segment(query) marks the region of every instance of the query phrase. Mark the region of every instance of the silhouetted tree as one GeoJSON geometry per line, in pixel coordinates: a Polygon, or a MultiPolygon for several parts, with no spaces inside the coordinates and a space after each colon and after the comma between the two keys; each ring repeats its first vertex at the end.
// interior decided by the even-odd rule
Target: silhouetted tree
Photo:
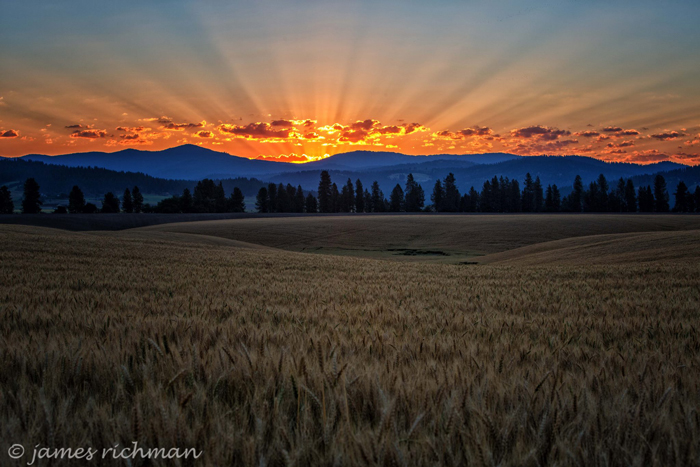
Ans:
{"type": "Polygon", "coordinates": [[[255,205],[257,212],[261,213],[265,213],[269,212],[269,208],[268,203],[269,201],[267,188],[261,187],[258,192],[256,198],[256,205],[255,205]]]}
{"type": "Polygon", "coordinates": [[[364,201],[364,212],[373,212],[372,205],[372,197],[369,191],[365,187],[363,195],[364,201]]]}
{"type": "Polygon", "coordinates": [[[357,179],[355,183],[356,190],[355,193],[355,212],[360,213],[365,212],[365,202],[364,191],[363,186],[360,180],[361,179],[357,179]]]}
{"type": "Polygon", "coordinates": [[[137,185],[132,190],[132,195],[133,209],[135,213],[141,213],[143,210],[143,205],[144,199],[137,185]]]}
{"type": "Polygon", "coordinates": [[[352,182],[349,177],[346,183],[341,190],[339,212],[350,212],[354,211],[355,207],[354,187],[352,182]]]}
{"type": "Polygon", "coordinates": [[[228,204],[227,211],[236,213],[245,212],[245,207],[244,196],[242,192],[239,187],[234,187],[233,191],[228,200],[228,204]]]}
{"type": "Polygon", "coordinates": [[[193,197],[194,212],[205,213],[212,213],[217,212],[217,205],[221,202],[217,199],[222,195],[213,180],[205,178],[197,183],[194,190],[193,197]]]}
{"type": "Polygon", "coordinates": [[[700,185],[697,185],[693,195],[693,197],[695,212],[700,212],[700,185]]]}
{"type": "Polygon", "coordinates": [[[278,194],[277,189],[277,185],[273,183],[269,183],[267,188],[268,208],[268,212],[272,213],[276,212],[280,212],[279,209],[278,194]]]}
{"type": "Polygon", "coordinates": [[[573,212],[581,212],[583,208],[583,184],[581,176],[577,175],[574,180],[572,193],[569,198],[570,202],[569,210],[573,212]]]}
{"type": "Polygon", "coordinates": [[[459,209],[460,195],[456,185],[455,177],[453,173],[449,173],[444,180],[444,186],[445,196],[443,202],[443,210],[447,212],[458,212],[459,209]]]}
{"type": "Polygon", "coordinates": [[[84,195],[81,189],[75,184],[70,192],[69,197],[68,212],[72,214],[81,213],[84,211],[85,205],[85,200],[84,195]]]}
{"type": "Polygon", "coordinates": [[[405,195],[405,210],[408,212],[417,212],[423,209],[425,201],[425,195],[422,188],[415,180],[412,174],[409,173],[406,184],[404,193],[405,195]]]}
{"type": "Polygon", "coordinates": [[[431,196],[431,200],[433,204],[433,210],[440,213],[443,209],[444,200],[445,196],[445,192],[441,181],[438,179],[435,184],[431,196]]]}
{"type": "Polygon", "coordinates": [[[306,198],[305,203],[305,212],[310,213],[316,213],[317,211],[317,200],[313,195],[312,193],[309,193],[306,198]]]}
{"type": "Polygon", "coordinates": [[[399,212],[404,210],[404,194],[403,190],[399,184],[397,184],[392,191],[390,197],[390,212],[399,212]]]}
{"type": "Polygon", "coordinates": [[[331,212],[335,213],[340,212],[340,194],[336,183],[331,184],[331,212]]]}
{"type": "Polygon", "coordinates": [[[216,187],[214,191],[214,198],[215,212],[219,213],[223,213],[227,211],[227,201],[224,188],[220,180],[219,183],[216,187]]]}
{"type": "Polygon", "coordinates": [[[534,201],[533,212],[541,212],[544,207],[544,200],[543,189],[541,181],[538,175],[533,185],[534,197],[534,201]]]}
{"type": "Polygon", "coordinates": [[[625,201],[625,207],[628,212],[637,212],[637,201],[634,184],[631,179],[627,179],[625,186],[625,191],[624,195],[625,201]]]}
{"type": "Polygon", "coordinates": [[[305,199],[303,191],[303,190],[300,184],[296,189],[295,208],[296,208],[295,212],[300,213],[306,212],[305,211],[305,199]]]}
{"type": "Polygon", "coordinates": [[[284,213],[291,212],[291,202],[289,198],[288,193],[284,185],[280,183],[277,187],[276,192],[276,196],[275,211],[273,212],[284,213]]]}
{"type": "Polygon", "coordinates": [[[381,212],[385,211],[384,198],[383,192],[382,192],[377,181],[374,181],[371,187],[371,204],[372,212],[381,212]]]}
{"type": "Polygon", "coordinates": [[[126,213],[133,213],[133,203],[132,196],[130,190],[126,188],[123,195],[122,200],[122,210],[126,213]]]}
{"type": "Polygon", "coordinates": [[[14,203],[12,199],[11,193],[7,186],[3,185],[0,189],[0,214],[12,214],[14,211],[14,203]]]}
{"type": "Polygon", "coordinates": [[[673,210],[675,212],[689,212],[692,202],[692,198],[685,183],[682,181],[680,181],[677,186],[675,193],[674,191],[675,200],[675,204],[673,210]]]}
{"type": "Polygon", "coordinates": [[[66,207],[62,205],[59,205],[54,209],[53,214],[68,214],[67,208],[66,207]]]}
{"type": "Polygon", "coordinates": [[[529,172],[526,175],[521,200],[522,198],[522,212],[534,212],[535,208],[535,201],[534,182],[529,172]]]}
{"type": "Polygon", "coordinates": [[[194,208],[193,199],[192,195],[189,189],[185,188],[181,197],[180,198],[180,208],[181,212],[185,213],[189,213],[193,212],[194,208]]]}
{"type": "Polygon", "coordinates": [[[331,196],[331,179],[330,174],[326,171],[322,171],[320,176],[320,180],[318,190],[318,207],[320,212],[325,213],[332,212],[333,208],[331,196]]]}
{"type": "Polygon", "coordinates": [[[658,212],[669,212],[669,196],[667,191],[666,182],[664,178],[661,174],[656,174],[654,181],[654,189],[655,211],[658,212]]]}
{"type": "Polygon", "coordinates": [[[645,187],[639,187],[638,194],[638,203],[640,212],[654,212],[654,198],[653,193],[650,186],[645,187]]]}
{"type": "Polygon", "coordinates": [[[40,199],[40,189],[39,185],[34,178],[28,178],[24,184],[24,197],[22,203],[22,212],[26,214],[31,214],[40,213],[42,202],[40,199]]]}
{"type": "Polygon", "coordinates": [[[102,202],[102,207],[100,211],[103,213],[120,213],[120,200],[111,192],[109,192],[104,195],[102,202]]]}

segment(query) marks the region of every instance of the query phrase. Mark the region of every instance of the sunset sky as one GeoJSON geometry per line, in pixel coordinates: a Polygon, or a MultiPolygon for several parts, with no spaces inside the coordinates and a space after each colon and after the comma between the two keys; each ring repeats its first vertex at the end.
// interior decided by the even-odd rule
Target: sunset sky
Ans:
{"type": "Polygon", "coordinates": [[[518,154],[580,154],[608,160],[648,163],[667,159],[689,164],[700,164],[700,2],[692,1],[400,1],[248,1],[167,1],[137,2],[3,2],[0,18],[0,155],[55,154],[90,151],[117,151],[129,147],[154,150],[190,143],[249,158],[304,161],[353,150],[386,150],[414,154],[508,152],[518,154]]]}

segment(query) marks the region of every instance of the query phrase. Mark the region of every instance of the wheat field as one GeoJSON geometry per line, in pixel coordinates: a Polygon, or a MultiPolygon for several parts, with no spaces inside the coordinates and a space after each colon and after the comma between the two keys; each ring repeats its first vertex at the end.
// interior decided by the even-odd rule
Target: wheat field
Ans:
{"type": "MultiPolygon", "coordinates": [[[[700,310],[700,264],[674,257],[620,264],[502,265],[452,265],[398,262],[262,248],[204,235],[171,235],[142,229],[117,233],[77,233],[38,227],[0,226],[0,421],[1,457],[13,443],[59,447],[124,445],[135,441],[146,447],[197,447],[203,454],[193,465],[299,466],[334,465],[480,465],[487,466],[600,465],[700,465],[700,344],[697,327],[700,310]]],[[[153,461],[152,465],[188,465],[177,461],[153,461]]],[[[3,456],[1,465],[20,465],[3,456]]]]}

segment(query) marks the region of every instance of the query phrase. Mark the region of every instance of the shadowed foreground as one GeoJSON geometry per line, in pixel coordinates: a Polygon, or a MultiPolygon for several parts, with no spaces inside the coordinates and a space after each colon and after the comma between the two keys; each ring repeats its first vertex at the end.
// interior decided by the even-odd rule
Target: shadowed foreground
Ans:
{"type": "Polygon", "coordinates": [[[204,452],[196,465],[697,465],[700,461],[699,383],[700,346],[696,326],[700,313],[699,265],[691,263],[541,268],[412,264],[187,242],[187,236],[175,239],[78,233],[5,225],[0,228],[0,336],[0,437],[3,456],[11,444],[102,447],[138,441],[143,447],[196,447],[204,452]]]}

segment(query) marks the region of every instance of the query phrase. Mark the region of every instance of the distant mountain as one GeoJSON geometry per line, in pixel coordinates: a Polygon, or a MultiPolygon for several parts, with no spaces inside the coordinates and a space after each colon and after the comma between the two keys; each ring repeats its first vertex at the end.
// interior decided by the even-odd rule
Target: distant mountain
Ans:
{"type": "Polygon", "coordinates": [[[252,160],[214,151],[194,145],[185,145],[158,151],[145,151],[129,149],[112,153],[96,152],[79,153],[56,156],[36,155],[22,156],[24,160],[40,161],[49,164],[56,164],[71,167],[99,167],[119,171],[139,172],[156,177],[170,179],[200,180],[213,174],[219,174],[219,177],[245,177],[277,173],[286,166],[290,169],[299,170],[292,164],[282,164],[271,161],[252,160]]]}
{"type": "MultiPolygon", "coordinates": [[[[527,172],[534,178],[539,176],[543,184],[557,184],[564,195],[568,193],[576,175],[581,175],[585,184],[596,179],[602,172],[611,183],[620,178],[651,176],[658,172],[671,172],[681,170],[678,176],[690,177],[685,183],[694,187],[694,172],[683,165],[671,162],[642,165],[627,163],[611,163],[584,156],[520,156],[501,153],[470,155],[447,155],[413,156],[392,152],[355,151],[304,164],[297,164],[247,159],[191,145],[186,145],[159,151],[144,151],[129,149],[113,153],[92,152],[59,156],[28,155],[20,159],[27,161],[40,161],[46,164],[41,173],[49,173],[47,164],[73,167],[101,167],[119,172],[106,175],[99,171],[91,174],[103,182],[95,186],[96,191],[108,186],[109,177],[119,180],[131,180],[148,176],[158,179],[173,179],[179,183],[172,186],[154,181],[150,184],[157,193],[180,192],[185,183],[208,178],[228,180],[239,177],[258,178],[251,187],[267,182],[300,185],[307,190],[317,190],[320,170],[328,170],[334,182],[342,185],[349,178],[354,181],[360,179],[368,188],[374,180],[378,181],[387,196],[395,184],[405,185],[407,175],[411,172],[428,193],[437,179],[443,179],[450,172],[454,172],[459,190],[463,192],[473,186],[480,191],[485,181],[495,176],[516,179],[522,183],[527,172]],[[135,173],[130,175],[118,174],[122,171],[135,173]]],[[[67,184],[57,180],[48,182],[57,187],[67,184]]],[[[45,176],[47,181],[59,175],[57,171],[45,176]]],[[[63,179],[68,180],[70,175],[60,175],[63,179]]]]}
{"type": "MultiPolygon", "coordinates": [[[[76,167],[99,167],[119,171],[139,172],[159,178],[197,180],[205,178],[222,178],[251,177],[266,178],[279,174],[299,171],[301,166],[297,164],[260,160],[253,160],[219,152],[193,145],[185,145],[160,151],[147,151],[128,149],[112,153],[96,152],[79,153],[56,156],[36,155],[26,155],[20,159],[76,167]]],[[[403,164],[440,161],[465,162],[476,164],[490,164],[520,158],[514,155],[500,153],[472,155],[455,155],[413,156],[390,152],[355,151],[337,155],[321,160],[303,164],[304,170],[366,170],[403,164]]]]}
{"type": "MultiPolygon", "coordinates": [[[[57,196],[68,193],[74,185],[78,185],[86,196],[100,198],[107,192],[112,192],[120,197],[126,188],[130,189],[137,185],[144,194],[165,196],[180,195],[185,188],[193,190],[197,182],[193,180],[177,180],[158,178],[141,173],[118,171],[100,168],[72,167],[44,163],[39,161],[0,158],[0,185],[6,185],[14,191],[21,191],[22,185],[27,178],[34,177],[39,184],[42,195],[47,196],[57,196]]],[[[217,181],[221,181],[226,193],[230,195],[234,186],[240,188],[246,196],[254,196],[261,186],[267,184],[254,178],[225,178],[217,181]]]]}

